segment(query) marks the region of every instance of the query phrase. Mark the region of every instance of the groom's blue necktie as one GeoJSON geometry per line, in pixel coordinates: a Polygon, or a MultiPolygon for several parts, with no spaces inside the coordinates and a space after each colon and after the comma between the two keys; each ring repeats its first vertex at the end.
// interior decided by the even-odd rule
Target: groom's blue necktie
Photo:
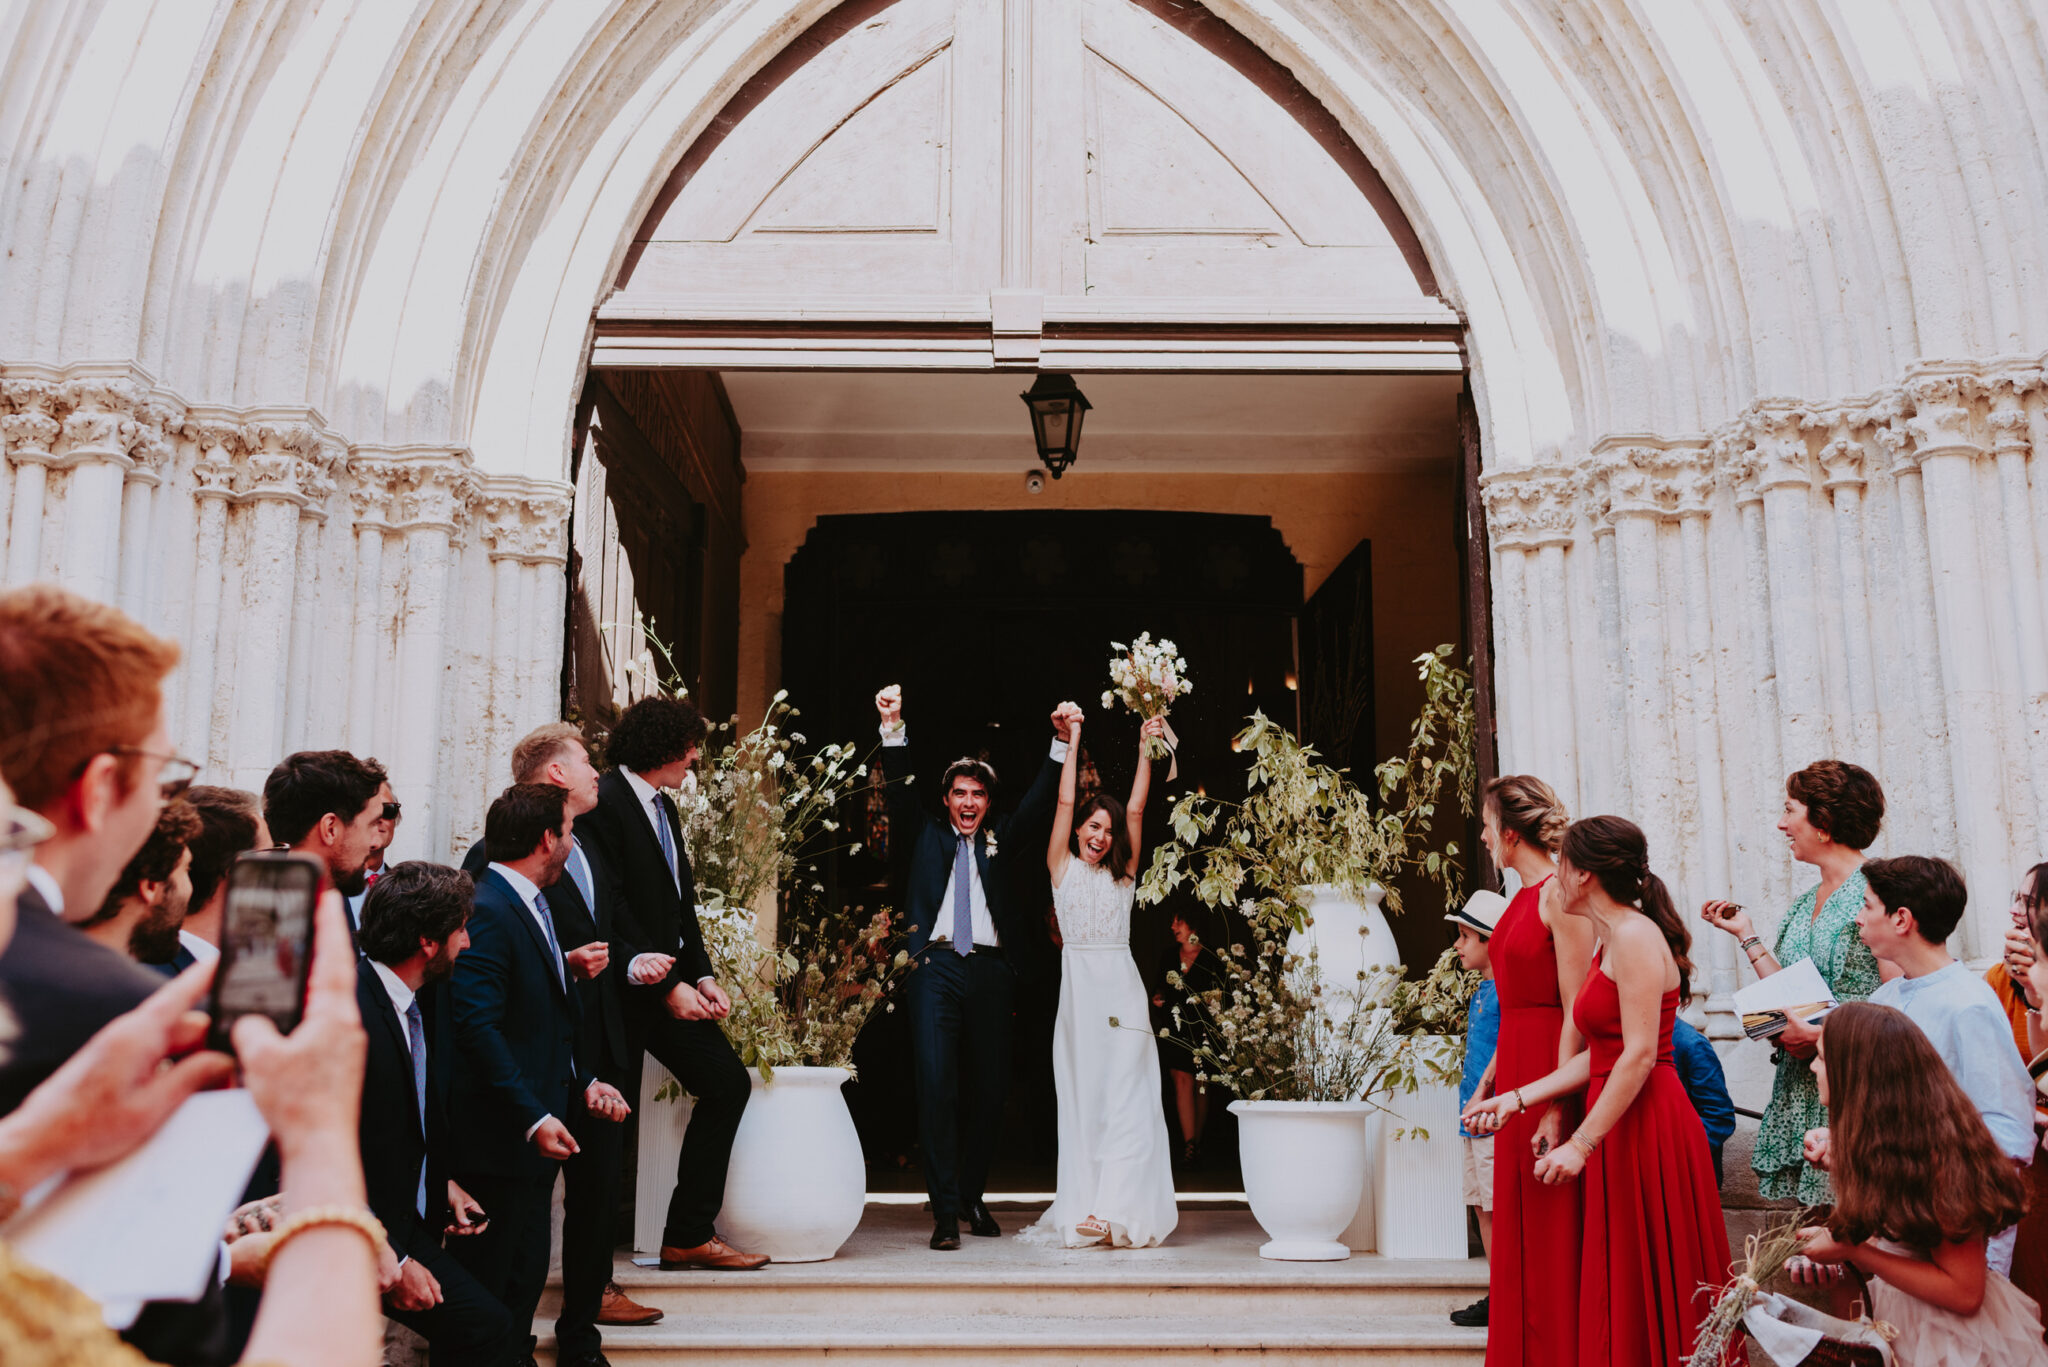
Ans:
{"type": "Polygon", "coordinates": [[[955,952],[964,956],[971,953],[974,944],[970,894],[970,881],[973,875],[973,846],[971,837],[962,835],[958,838],[953,880],[954,890],[951,944],[955,952]]]}

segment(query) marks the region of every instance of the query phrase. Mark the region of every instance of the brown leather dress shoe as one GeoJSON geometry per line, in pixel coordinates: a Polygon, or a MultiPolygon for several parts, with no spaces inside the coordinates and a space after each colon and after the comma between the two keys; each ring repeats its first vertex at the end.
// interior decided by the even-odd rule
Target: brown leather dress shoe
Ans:
{"type": "Polygon", "coordinates": [[[714,1236],[710,1241],[694,1247],[685,1248],[663,1245],[659,1252],[659,1265],[662,1270],[703,1269],[724,1270],[754,1270],[770,1262],[769,1256],[742,1252],[714,1236]]]}
{"type": "Polygon", "coordinates": [[[636,1303],[614,1283],[606,1283],[596,1319],[597,1324],[612,1326],[644,1326],[656,1323],[664,1317],[664,1310],[636,1303]]]}

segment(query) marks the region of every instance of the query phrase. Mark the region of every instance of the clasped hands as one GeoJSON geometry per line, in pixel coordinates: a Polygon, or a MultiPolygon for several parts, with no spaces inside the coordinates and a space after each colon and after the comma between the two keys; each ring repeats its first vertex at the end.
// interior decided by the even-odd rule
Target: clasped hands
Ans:
{"type": "MultiPolygon", "coordinates": [[[[1538,1120],[1530,1140],[1531,1153],[1536,1160],[1535,1173],[1539,1181],[1551,1186],[1575,1179],[1583,1172],[1586,1157],[1577,1146],[1564,1142],[1562,1110],[1553,1105],[1546,1108],[1538,1120]]],[[[1460,1123],[1476,1136],[1496,1134],[1507,1119],[1522,1109],[1517,1092],[1512,1089],[1507,1093],[1473,1101],[1460,1118],[1460,1123]]]]}

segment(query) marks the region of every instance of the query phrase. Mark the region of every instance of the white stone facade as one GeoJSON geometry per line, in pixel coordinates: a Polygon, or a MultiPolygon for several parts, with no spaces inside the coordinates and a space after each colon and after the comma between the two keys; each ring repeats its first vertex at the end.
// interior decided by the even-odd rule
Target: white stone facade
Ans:
{"type": "MultiPolygon", "coordinates": [[[[2030,0],[1561,0],[1210,0],[1208,8],[1298,79],[1367,155],[1421,241],[1441,300],[1463,323],[1488,475],[1503,763],[1556,778],[1580,811],[1613,806],[1639,815],[1686,899],[1725,889],[1765,910],[1784,904],[1794,876],[1771,828],[1783,772],[1823,752],[1872,762],[1895,800],[1883,846],[1957,854],[1978,894],[1967,947],[1990,949],[2010,877],[2048,848],[2041,471],[2048,305],[2048,43],[2030,0]]],[[[325,0],[13,0],[0,7],[0,340],[7,580],[48,574],[123,602],[187,642],[193,663],[176,696],[179,743],[240,784],[291,744],[347,743],[392,762],[415,813],[401,840],[447,855],[501,775],[506,741],[551,706],[560,652],[566,453],[594,324],[670,171],[749,79],[833,8],[823,0],[325,0]],[[289,596],[290,618],[250,613],[289,596]]],[[[1124,22],[1123,0],[958,0],[1009,35],[1124,22]]],[[[897,7],[873,2],[855,33],[891,23],[897,7]]]]}

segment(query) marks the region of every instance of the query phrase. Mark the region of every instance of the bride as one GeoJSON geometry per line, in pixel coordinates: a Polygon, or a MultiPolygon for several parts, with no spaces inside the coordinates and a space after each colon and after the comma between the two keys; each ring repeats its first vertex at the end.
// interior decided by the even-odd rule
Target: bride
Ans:
{"type": "Polygon", "coordinates": [[[1144,1248],[1162,1242],[1177,1225],[1177,1211],[1154,1039],[1149,1032],[1148,996],[1129,948],[1129,932],[1150,771],[1146,740],[1163,733],[1163,721],[1154,718],[1143,725],[1133,791],[1123,809],[1101,793],[1074,810],[1081,723],[1075,722],[1064,765],[1047,860],[1062,939],[1062,980],[1054,1043],[1058,1130],[1057,1195],[1046,1215],[1018,1236],[1031,1242],[1144,1248]]]}

